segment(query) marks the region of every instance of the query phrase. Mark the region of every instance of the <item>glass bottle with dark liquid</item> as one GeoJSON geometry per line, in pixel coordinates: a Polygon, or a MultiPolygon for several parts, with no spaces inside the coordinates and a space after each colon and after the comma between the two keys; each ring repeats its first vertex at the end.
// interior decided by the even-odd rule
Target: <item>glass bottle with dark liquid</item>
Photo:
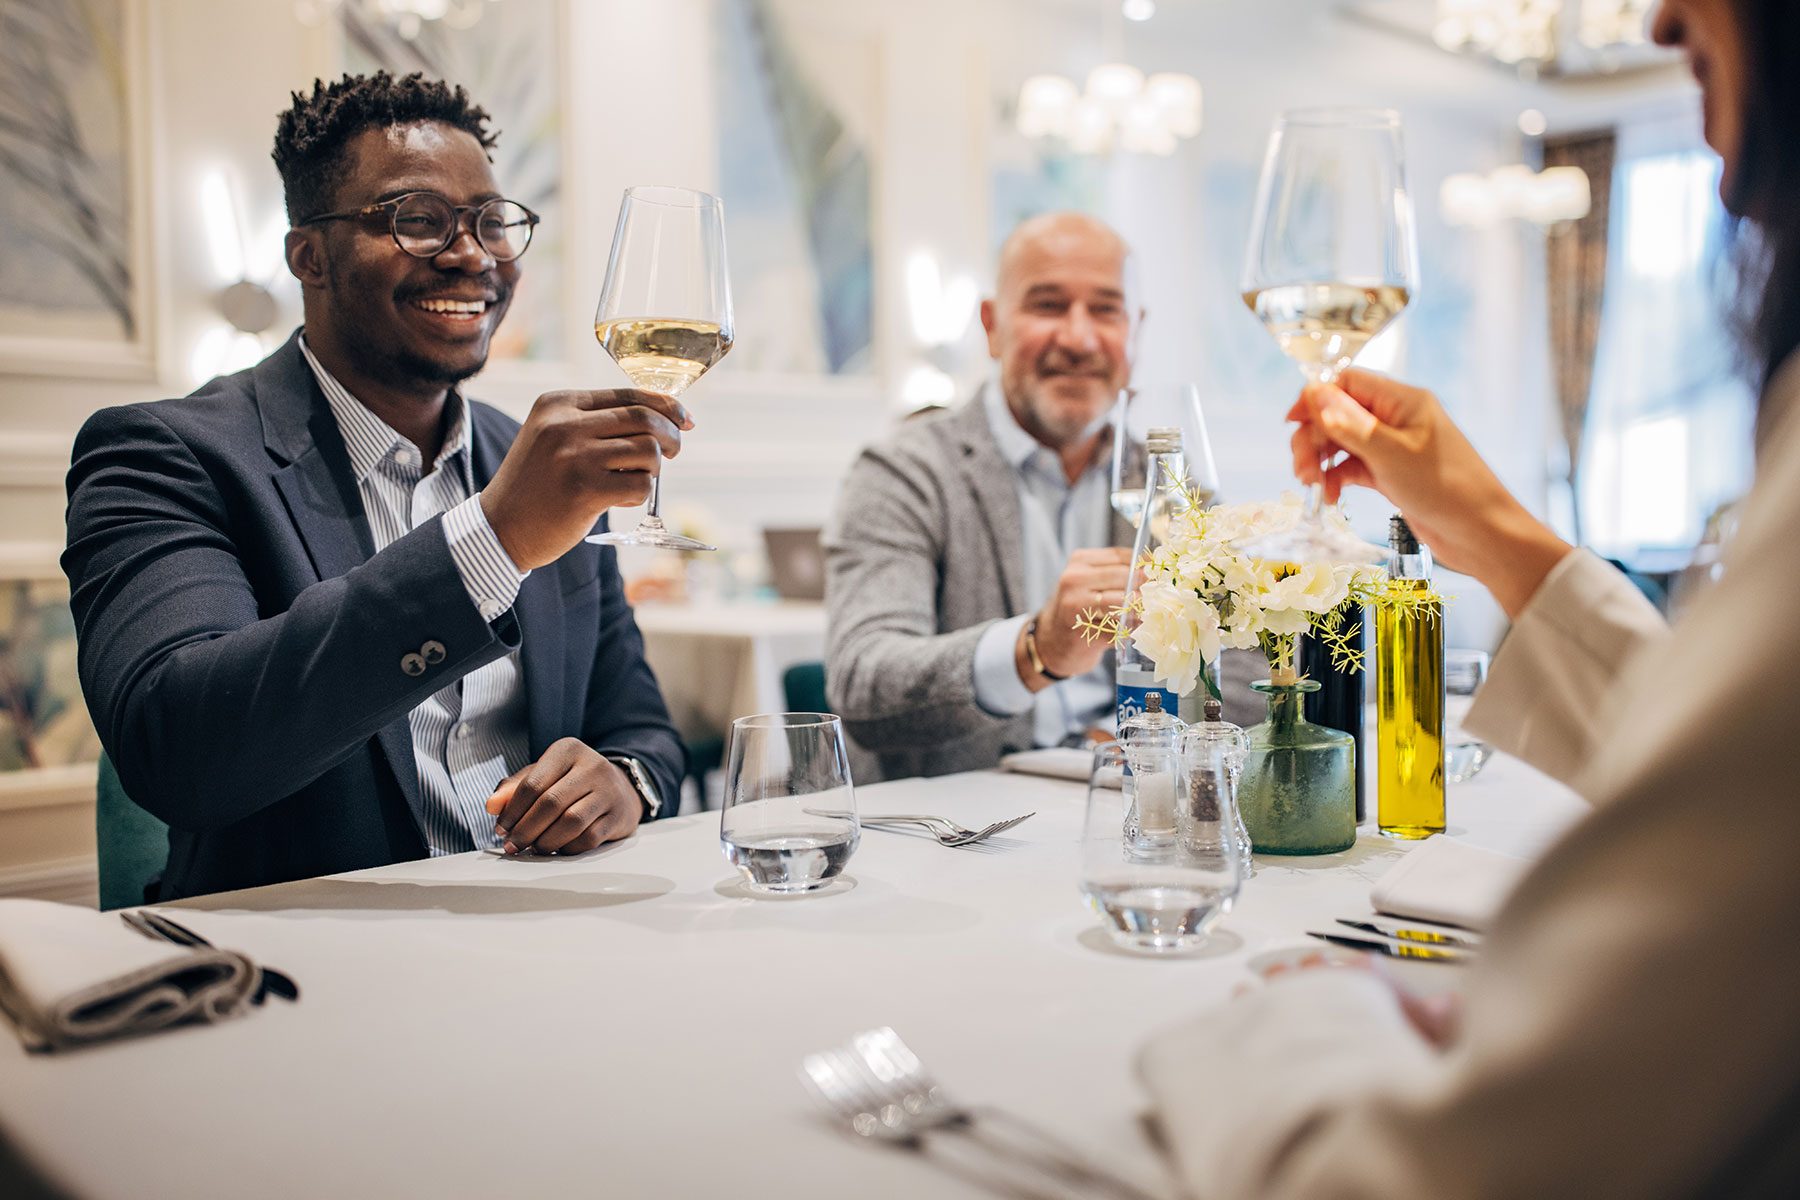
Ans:
{"type": "MultiPolygon", "coordinates": [[[[1320,689],[1305,696],[1305,716],[1311,723],[1336,729],[1349,734],[1356,743],[1355,818],[1360,825],[1367,818],[1363,762],[1368,747],[1364,739],[1365,671],[1345,672],[1333,666],[1330,648],[1314,635],[1301,638],[1300,668],[1302,675],[1320,684],[1320,689]]],[[[1341,620],[1340,631],[1358,630],[1353,639],[1360,646],[1364,640],[1364,611],[1355,601],[1347,601],[1338,611],[1341,620]]]]}

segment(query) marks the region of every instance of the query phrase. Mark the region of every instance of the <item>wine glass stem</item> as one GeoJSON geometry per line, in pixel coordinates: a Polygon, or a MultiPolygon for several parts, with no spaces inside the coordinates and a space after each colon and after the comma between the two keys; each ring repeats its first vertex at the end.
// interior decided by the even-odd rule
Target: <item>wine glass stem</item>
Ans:
{"type": "MultiPolygon", "coordinates": [[[[1316,526],[1322,523],[1323,498],[1324,490],[1321,482],[1309,486],[1303,510],[1303,523],[1310,526],[1316,526]]],[[[1302,369],[1311,383],[1333,384],[1339,372],[1332,364],[1306,364],[1302,369]]],[[[1330,457],[1326,457],[1320,461],[1322,468],[1330,457]]]]}
{"type": "Polygon", "coordinates": [[[646,504],[644,522],[658,526],[662,524],[659,513],[660,501],[660,475],[653,475],[650,482],[650,489],[646,504]]]}

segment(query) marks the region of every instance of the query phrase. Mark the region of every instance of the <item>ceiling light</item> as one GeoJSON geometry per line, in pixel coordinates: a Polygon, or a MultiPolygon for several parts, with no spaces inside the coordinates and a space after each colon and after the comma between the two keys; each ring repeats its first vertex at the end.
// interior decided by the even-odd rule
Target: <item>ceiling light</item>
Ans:
{"type": "Polygon", "coordinates": [[[1122,0],[1121,7],[1121,13],[1126,19],[1141,22],[1150,20],[1155,14],[1156,8],[1154,0],[1122,0]]]}
{"type": "Polygon", "coordinates": [[[1529,137],[1540,137],[1547,131],[1547,119],[1541,111],[1534,109],[1527,109],[1520,113],[1517,123],[1520,132],[1529,137]]]}

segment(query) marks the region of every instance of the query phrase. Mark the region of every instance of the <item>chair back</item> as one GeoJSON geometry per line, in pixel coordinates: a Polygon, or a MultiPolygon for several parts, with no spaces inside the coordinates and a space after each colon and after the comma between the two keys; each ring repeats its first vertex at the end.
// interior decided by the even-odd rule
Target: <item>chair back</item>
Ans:
{"type": "Polygon", "coordinates": [[[103,752],[99,765],[96,810],[96,835],[100,909],[109,910],[147,903],[147,889],[166,867],[169,853],[168,826],[133,802],[126,793],[109,758],[103,752]]]}
{"type": "Polygon", "coordinates": [[[809,661],[793,665],[784,672],[783,681],[785,702],[788,711],[825,713],[829,712],[826,690],[824,662],[819,661],[809,661]]]}

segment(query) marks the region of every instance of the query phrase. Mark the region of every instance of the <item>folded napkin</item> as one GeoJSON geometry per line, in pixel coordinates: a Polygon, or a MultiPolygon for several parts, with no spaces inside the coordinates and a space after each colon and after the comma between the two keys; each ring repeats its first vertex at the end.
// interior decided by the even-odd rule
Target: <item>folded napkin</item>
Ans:
{"type": "Polygon", "coordinates": [[[1510,892],[1531,865],[1529,861],[1435,835],[1419,844],[1377,880],[1371,890],[1371,902],[1377,913],[1481,931],[1489,925],[1510,892]]]}
{"type": "Polygon", "coordinates": [[[0,1003],[28,1050],[44,1051],[152,1031],[186,1020],[214,1020],[243,1011],[259,981],[260,970],[244,955],[227,950],[184,947],[152,940],[125,925],[117,914],[28,899],[4,899],[0,901],[0,1003]]]}
{"type": "Polygon", "coordinates": [[[1014,753],[1003,756],[999,764],[1002,770],[1071,780],[1088,783],[1094,759],[1092,749],[1059,747],[1054,747],[1014,753]]]}

